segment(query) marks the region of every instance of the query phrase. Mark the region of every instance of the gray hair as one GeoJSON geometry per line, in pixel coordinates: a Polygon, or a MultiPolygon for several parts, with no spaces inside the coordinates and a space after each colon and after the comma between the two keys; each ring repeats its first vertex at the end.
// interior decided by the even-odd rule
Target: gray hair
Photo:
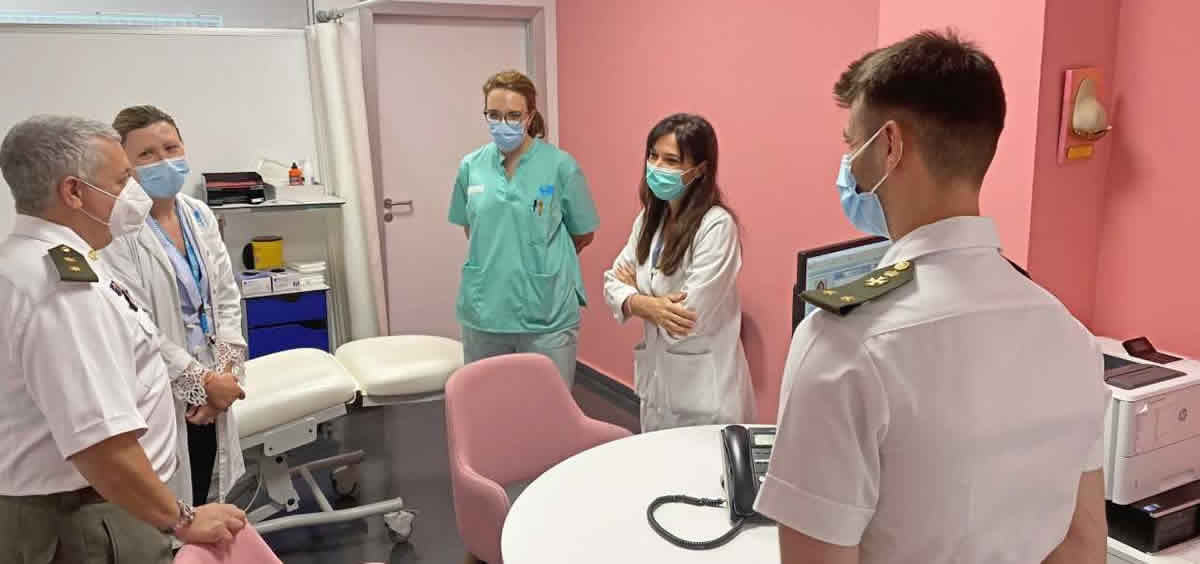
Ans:
{"type": "Polygon", "coordinates": [[[12,193],[17,213],[36,216],[44,211],[56,186],[67,176],[90,177],[100,164],[100,154],[94,142],[98,139],[107,139],[120,143],[120,138],[112,127],[101,122],[70,116],[38,115],[21,122],[11,128],[0,145],[0,170],[12,193]]]}

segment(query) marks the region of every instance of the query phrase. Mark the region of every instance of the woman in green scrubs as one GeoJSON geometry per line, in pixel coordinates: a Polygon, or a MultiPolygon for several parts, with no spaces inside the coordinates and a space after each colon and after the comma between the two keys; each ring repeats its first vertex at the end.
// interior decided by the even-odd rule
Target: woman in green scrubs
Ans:
{"type": "Polygon", "coordinates": [[[536,108],[536,86],[520,72],[504,71],[490,78],[484,85],[485,107],[483,114],[494,141],[463,157],[455,182],[448,221],[463,226],[469,241],[457,301],[457,317],[463,328],[464,359],[467,363],[488,357],[523,352],[541,353],[552,359],[569,387],[573,384],[581,306],[587,303],[577,254],[591,242],[599,220],[586,181],[574,157],[542,140],[547,132],[544,119],[536,108]]]}

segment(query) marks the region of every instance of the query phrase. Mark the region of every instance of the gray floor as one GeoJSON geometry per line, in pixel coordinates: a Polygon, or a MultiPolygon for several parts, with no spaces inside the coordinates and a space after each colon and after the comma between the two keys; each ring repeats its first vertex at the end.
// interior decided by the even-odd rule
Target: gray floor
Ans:
{"type": "MultiPolygon", "coordinates": [[[[334,434],[339,440],[323,440],[296,451],[292,460],[312,460],[346,450],[363,449],[368,456],[361,469],[359,500],[373,502],[392,496],[402,496],[407,507],[419,511],[410,543],[393,545],[380,517],[362,522],[287,530],[267,535],[266,540],[286,564],[361,564],[365,562],[460,564],[466,553],[457,534],[451,498],[443,403],[433,403],[358,409],[334,422],[334,434]]],[[[637,414],[583,383],[577,383],[573,394],[589,416],[637,431],[637,414]]],[[[327,472],[320,472],[315,477],[332,500],[327,472]]],[[[316,503],[306,497],[301,503],[301,508],[312,509],[316,503]]],[[[297,481],[297,487],[303,494],[302,482],[297,481]]],[[[243,505],[248,499],[234,500],[243,505]]],[[[353,504],[353,499],[341,502],[353,504]]]]}

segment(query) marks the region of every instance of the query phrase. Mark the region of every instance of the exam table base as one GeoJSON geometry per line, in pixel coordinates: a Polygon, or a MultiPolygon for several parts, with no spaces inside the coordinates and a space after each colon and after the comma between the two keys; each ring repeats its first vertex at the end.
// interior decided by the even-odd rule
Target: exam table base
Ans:
{"type": "MultiPolygon", "coordinates": [[[[289,466],[287,452],[281,452],[301,445],[272,445],[268,439],[250,455],[257,461],[259,482],[267,494],[267,504],[250,512],[248,517],[258,531],[263,534],[294,528],[347,522],[382,515],[392,538],[398,542],[407,542],[415,515],[410,511],[404,511],[404,500],[399,497],[356,507],[335,510],[313,477],[313,472],[335,467],[334,476],[352,476],[356,474],[355,469],[365,458],[365,453],[360,450],[321,459],[296,466],[289,466]],[[298,511],[300,497],[293,481],[293,475],[299,475],[307,485],[320,508],[320,512],[274,518],[278,514],[298,511]]],[[[353,484],[338,484],[336,490],[353,489],[353,484]]],[[[312,433],[307,442],[314,442],[316,433],[312,433]]]]}

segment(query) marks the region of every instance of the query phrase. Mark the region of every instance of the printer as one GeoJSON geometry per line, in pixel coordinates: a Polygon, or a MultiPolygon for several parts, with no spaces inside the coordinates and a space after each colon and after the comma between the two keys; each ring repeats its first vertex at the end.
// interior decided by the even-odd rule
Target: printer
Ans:
{"type": "Polygon", "coordinates": [[[275,187],[265,182],[258,172],[231,172],[229,173],[202,173],[207,205],[211,207],[217,207],[233,204],[258,204],[275,199],[275,187]]]}
{"type": "Polygon", "coordinates": [[[1106,503],[1110,536],[1144,552],[1155,552],[1200,535],[1200,362],[1163,355],[1138,358],[1127,352],[1122,342],[1106,338],[1097,338],[1104,355],[1106,381],[1112,393],[1105,420],[1105,461],[1106,503]]]}

